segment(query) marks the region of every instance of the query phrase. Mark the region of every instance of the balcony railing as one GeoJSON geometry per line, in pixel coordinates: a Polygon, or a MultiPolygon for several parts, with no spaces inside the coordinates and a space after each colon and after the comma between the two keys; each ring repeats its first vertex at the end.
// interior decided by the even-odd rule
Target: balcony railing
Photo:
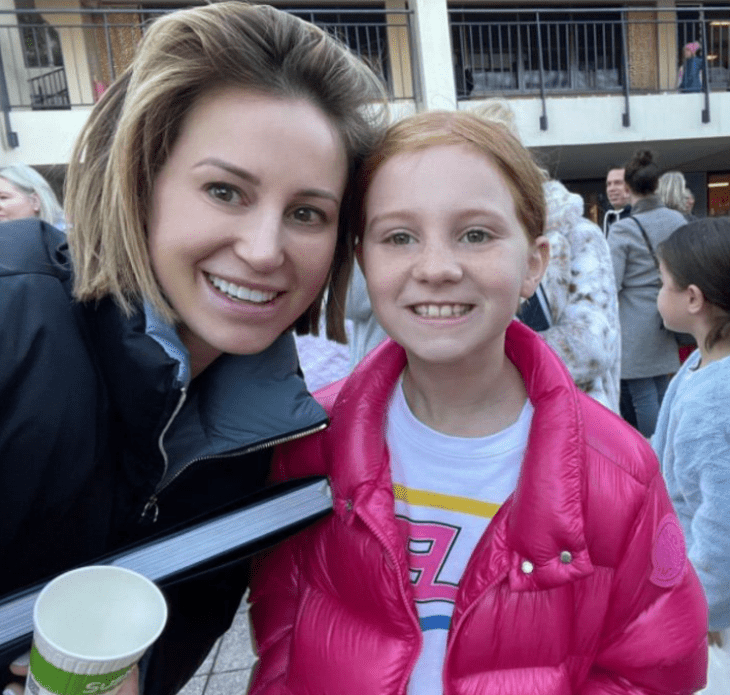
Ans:
{"type": "Polygon", "coordinates": [[[730,8],[695,6],[668,10],[655,8],[573,9],[477,9],[472,7],[449,12],[456,63],[457,97],[463,99],[502,95],[609,93],[649,93],[677,88],[677,68],[682,64],[684,44],[697,41],[704,49],[702,56],[709,89],[727,89],[730,84],[729,58],[730,8]]]}
{"type": "MultiPolygon", "coordinates": [[[[4,109],[61,109],[92,105],[104,90],[130,63],[136,46],[149,22],[169,10],[115,9],[105,10],[44,10],[0,11],[0,91],[5,86],[5,94],[0,93],[0,105],[4,109]]],[[[411,12],[361,9],[311,10],[291,9],[292,13],[310,21],[339,38],[367,63],[383,80],[391,100],[416,99],[414,67],[411,63],[411,12]]]]}

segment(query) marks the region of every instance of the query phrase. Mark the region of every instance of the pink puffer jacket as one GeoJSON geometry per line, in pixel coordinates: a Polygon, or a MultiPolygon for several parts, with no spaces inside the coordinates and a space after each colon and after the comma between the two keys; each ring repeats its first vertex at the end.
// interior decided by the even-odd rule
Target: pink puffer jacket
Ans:
{"type": "MultiPolygon", "coordinates": [[[[459,585],[443,671],[443,695],[625,695],[689,694],[703,687],[706,669],[707,604],[696,575],[686,559],[683,537],[652,451],[646,441],[619,418],[577,390],[557,356],[530,330],[514,322],[507,331],[506,353],[522,374],[535,412],[518,487],[491,522],[475,550],[459,585]]],[[[404,350],[390,340],[373,352],[349,378],[317,393],[333,419],[328,430],[282,448],[274,466],[277,479],[327,472],[332,481],[336,512],[257,561],[251,596],[251,613],[260,660],[252,681],[251,695],[404,695],[422,640],[410,583],[405,549],[394,515],[394,499],[383,430],[388,398],[405,364],[404,350]]]]}

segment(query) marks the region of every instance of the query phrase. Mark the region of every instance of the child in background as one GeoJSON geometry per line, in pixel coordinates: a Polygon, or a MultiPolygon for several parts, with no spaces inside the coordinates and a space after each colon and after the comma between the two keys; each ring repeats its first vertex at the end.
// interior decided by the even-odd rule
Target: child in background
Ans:
{"type": "Polygon", "coordinates": [[[678,72],[678,90],[682,92],[697,92],[702,91],[702,57],[701,46],[699,42],[694,41],[686,44],[683,49],[684,61],[678,72]]]}
{"type": "Polygon", "coordinates": [[[699,347],[687,360],[671,382],[662,405],[652,443],[658,455],[669,493],[684,530],[688,553],[703,585],[709,605],[709,637],[711,666],[708,689],[715,693],[729,693],[713,684],[714,660],[725,661],[725,683],[730,686],[730,563],[730,367],[730,218],[707,218],[689,224],[677,230],[657,248],[663,285],[657,301],[666,328],[692,333],[699,347]]]}
{"type": "Polygon", "coordinates": [[[282,479],[326,472],[332,481],[334,514],[254,562],[251,616],[260,658],[251,683],[250,695],[318,694],[399,695],[689,694],[703,686],[706,668],[706,604],[696,575],[686,560],[682,534],[650,446],[636,431],[576,387],[562,362],[537,334],[513,319],[519,300],[533,295],[548,261],[542,176],[528,153],[504,126],[466,113],[430,112],[398,121],[362,169],[352,216],[356,250],[376,317],[391,338],[370,353],[349,377],[317,393],[332,419],[328,430],[283,446],[274,459],[274,477],[282,479]]]}

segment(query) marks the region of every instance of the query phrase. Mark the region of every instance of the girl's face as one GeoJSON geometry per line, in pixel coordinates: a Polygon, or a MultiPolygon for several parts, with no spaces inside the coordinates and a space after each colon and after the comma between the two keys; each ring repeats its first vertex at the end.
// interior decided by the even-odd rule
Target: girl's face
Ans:
{"type": "Polygon", "coordinates": [[[671,330],[682,332],[688,332],[690,315],[688,311],[687,300],[687,289],[683,290],[678,287],[674,278],[660,259],[659,264],[662,285],[657,298],[657,306],[665,327],[671,330]]]}
{"type": "Polygon", "coordinates": [[[421,152],[400,154],[386,161],[375,174],[366,197],[364,238],[357,252],[366,280],[373,309],[384,330],[407,350],[409,359],[419,359],[429,363],[467,363],[471,358],[481,362],[503,355],[505,330],[517,310],[519,298],[532,296],[545,268],[549,254],[547,239],[530,240],[516,215],[512,191],[491,159],[466,146],[435,146],[421,152]]]}
{"type": "Polygon", "coordinates": [[[339,134],[321,111],[304,100],[271,97],[238,88],[226,88],[203,95],[188,115],[171,154],[155,181],[148,236],[152,267],[166,297],[181,318],[180,336],[195,359],[208,363],[221,353],[256,354],[271,345],[313,302],[328,277],[336,243],[340,205],[346,181],[347,155],[339,134]]]}
{"type": "Polygon", "coordinates": [[[40,204],[37,194],[28,195],[22,191],[5,179],[0,177],[0,222],[3,222],[38,216],[40,208],[40,204]]]}

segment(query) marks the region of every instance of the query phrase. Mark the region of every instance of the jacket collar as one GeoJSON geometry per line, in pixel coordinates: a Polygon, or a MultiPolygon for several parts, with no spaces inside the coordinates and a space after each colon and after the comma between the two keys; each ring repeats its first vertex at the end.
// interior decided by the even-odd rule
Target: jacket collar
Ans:
{"type": "Polygon", "coordinates": [[[656,195],[652,195],[639,199],[631,208],[631,214],[638,214],[651,211],[665,206],[656,195]]]}
{"type": "Polygon", "coordinates": [[[138,452],[158,451],[158,441],[181,400],[181,388],[188,387],[187,401],[164,440],[178,463],[186,463],[180,457],[195,458],[231,452],[267,443],[288,434],[304,431],[327,421],[326,414],[308,392],[300,371],[292,334],[284,334],[268,349],[256,355],[223,355],[190,384],[182,361],[187,354],[172,328],[158,325],[151,331],[149,317],[139,310],[128,318],[124,317],[111,299],[104,299],[97,305],[85,307],[104,380],[116,412],[130,435],[129,442],[138,452]],[[157,335],[151,337],[150,332],[160,334],[169,341],[164,349],[157,335]]]}
{"type": "MultiPolygon", "coordinates": [[[[568,372],[559,359],[535,333],[516,321],[507,328],[505,351],[522,375],[534,412],[528,443],[517,488],[504,506],[506,543],[516,553],[512,563],[513,586],[526,588],[530,585],[552,586],[593,571],[584,535],[583,494],[583,465],[586,447],[578,392],[568,372]],[[520,572],[525,559],[535,568],[528,576],[520,572]]],[[[384,435],[389,398],[406,363],[405,350],[389,339],[369,354],[342,386],[332,407],[336,414],[327,436],[332,445],[332,460],[337,468],[335,496],[356,501],[378,489],[390,491],[390,501],[378,499],[378,504],[392,504],[392,482],[384,435]]],[[[395,545],[401,542],[394,524],[392,529],[385,528],[395,545]]]]}

